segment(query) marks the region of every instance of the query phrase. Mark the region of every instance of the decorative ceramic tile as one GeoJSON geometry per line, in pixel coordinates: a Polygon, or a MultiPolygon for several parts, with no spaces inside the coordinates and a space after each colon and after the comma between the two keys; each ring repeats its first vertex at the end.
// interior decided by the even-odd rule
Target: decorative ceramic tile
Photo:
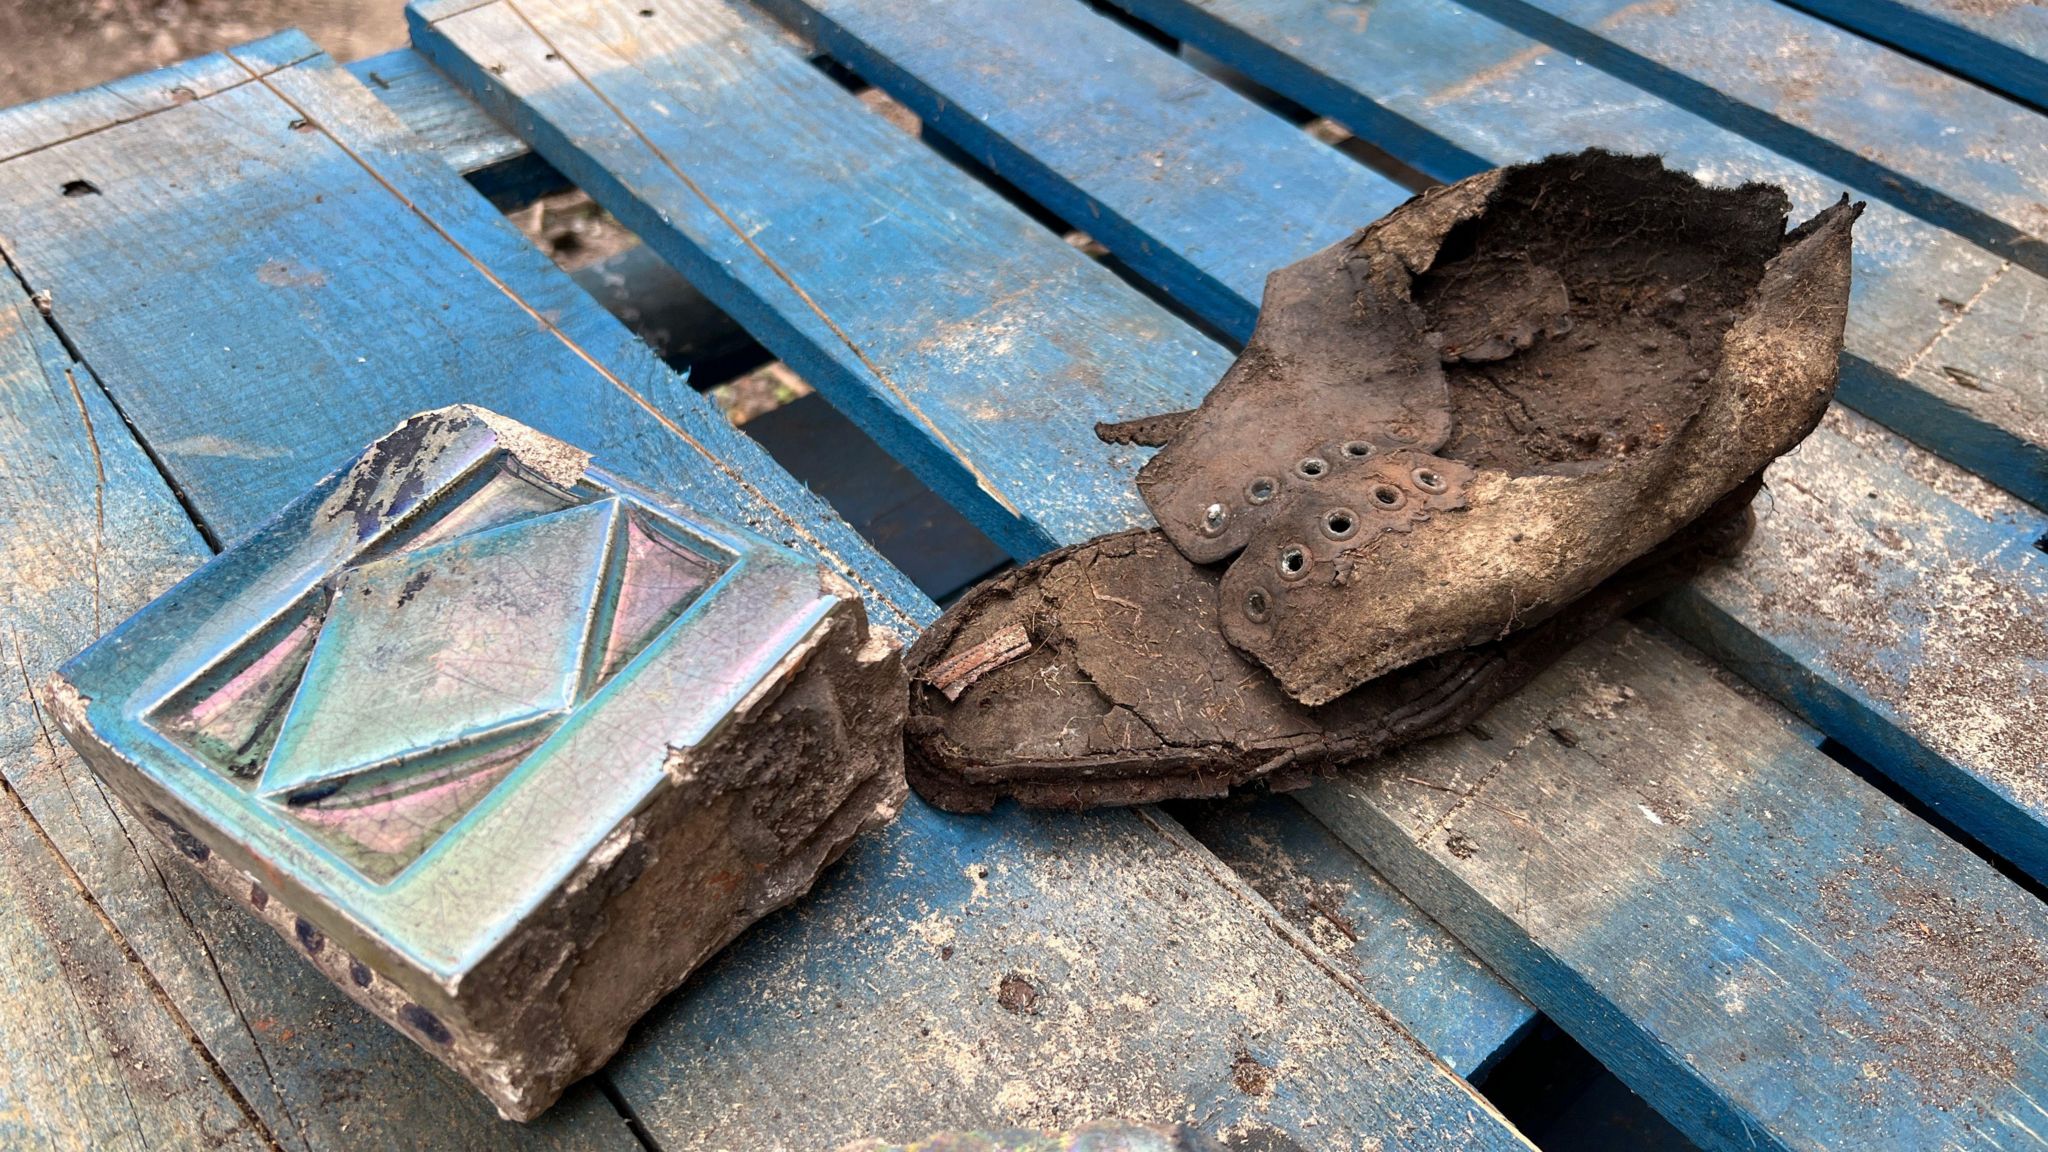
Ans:
{"type": "Polygon", "coordinates": [[[418,415],[66,666],[52,689],[53,708],[71,742],[145,821],[210,877],[273,924],[343,987],[469,1076],[509,1115],[528,1118],[611,1054],[634,1018],[755,917],[799,895],[859,830],[891,818],[903,799],[900,732],[905,696],[895,644],[870,632],[855,592],[816,563],[753,534],[677,509],[593,467],[581,452],[492,414],[463,407],[418,415]]]}

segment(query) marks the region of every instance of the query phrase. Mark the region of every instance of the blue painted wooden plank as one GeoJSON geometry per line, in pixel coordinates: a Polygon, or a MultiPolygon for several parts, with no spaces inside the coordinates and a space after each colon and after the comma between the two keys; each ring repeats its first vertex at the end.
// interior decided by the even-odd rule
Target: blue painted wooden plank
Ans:
{"type": "Polygon", "coordinates": [[[1677,0],[1647,5],[1621,0],[1461,0],[1466,6],[1824,173],[2043,274],[2048,266],[2048,120],[2034,110],[1772,0],[1677,0]]]}
{"type": "Polygon", "coordinates": [[[498,206],[509,210],[568,187],[566,180],[532,152],[526,143],[494,121],[446,77],[412,49],[404,48],[346,64],[346,69],[372,91],[399,119],[498,206]]]}
{"type": "Polygon", "coordinates": [[[1478,1082],[1537,1020],[1536,1010],[1434,921],[1404,897],[1330,831],[1288,798],[1266,795],[1251,801],[1186,806],[1179,814],[1187,829],[1342,966],[1370,995],[1461,1075],[1478,1082]]]}
{"type": "MultiPolygon", "coordinates": [[[[1716,182],[1764,179],[1786,186],[1800,212],[1812,212],[1841,194],[1841,184],[1450,0],[1385,0],[1366,8],[1340,0],[1124,0],[1124,6],[1281,93],[1338,121],[1430,175],[1450,180],[1487,166],[1590,145],[1664,154],[1669,162],[1716,182]]],[[[2032,300],[2048,297],[2048,280],[1885,204],[1873,204],[1860,224],[1842,395],[1844,402],[2037,504],[2048,505],[2048,379],[2026,362],[2001,373],[1994,349],[2019,343],[2031,330],[2021,322],[2032,300]]]]}
{"type": "Polygon", "coordinates": [[[415,45],[609,209],[908,467],[1016,556],[1031,556],[1055,543],[1144,522],[1144,508],[1127,480],[1145,450],[1094,442],[1092,423],[1184,407],[1201,397],[1229,360],[1227,354],[849,96],[773,31],[728,9],[688,3],[646,8],[526,3],[413,7],[415,45]]]}
{"type": "Polygon", "coordinates": [[[1455,1149],[1529,1148],[1489,1107],[1371,1004],[1345,973],[1169,819],[1155,811],[947,818],[916,804],[891,830],[858,845],[808,899],[757,928],[753,944],[700,973],[699,994],[676,997],[611,1068],[621,1093],[666,1149],[824,1149],[860,1134],[909,1141],[939,1126],[1050,1128],[1095,1115],[1151,1122],[1187,1121],[1240,1147],[1455,1149]],[[1242,907],[1218,905],[1183,860],[1198,852],[1242,907]],[[1296,979],[1301,953],[1315,953],[1329,975],[1316,983],[1296,979]],[[1242,911],[1254,905],[1271,920],[1248,926],[1242,911]]]}
{"type": "Polygon", "coordinates": [[[1179,302],[1240,340],[1249,338],[1266,274],[1325,247],[1408,199],[1408,190],[1318,143],[1114,21],[1077,4],[926,4],[916,0],[769,0],[761,5],[915,111],[926,125],[1099,241],[1140,275],[1171,290],[1179,302]],[[1134,154],[1105,132],[1106,126],[1143,122],[1158,148],[1134,154]],[[1194,221],[1180,215],[1184,200],[1195,189],[1213,190],[1213,218],[1194,221]]]}
{"type": "Polygon", "coordinates": [[[1486,717],[1490,741],[1462,733],[1304,792],[1304,803],[1704,1149],[2041,1148],[2048,1112],[2048,1043],[2036,1022],[2048,1006],[2048,908],[1778,725],[1768,709],[1701,675],[1701,666],[1669,644],[1624,626],[1585,646],[1486,717]]]}
{"type": "Polygon", "coordinates": [[[616,469],[716,515],[733,518],[822,558],[861,587],[878,622],[904,634],[932,616],[930,601],[556,268],[357,83],[293,33],[195,63],[179,74],[218,88],[194,99],[168,95],[158,74],[0,114],[0,203],[6,204],[8,258],[30,289],[53,294],[56,322],[97,371],[154,454],[180,481],[186,503],[218,540],[233,540],[407,413],[455,402],[480,402],[614,461],[616,469]],[[276,404],[295,393],[320,399],[281,423],[276,404]]]}
{"type": "Polygon", "coordinates": [[[1760,528],[1746,552],[1664,602],[1661,619],[1736,671],[1794,708],[1958,826],[2035,878],[2048,883],[2048,558],[2036,546],[2048,533],[2047,516],[1839,409],[1800,450],[1771,469],[1760,528]]]}
{"type": "MultiPolygon", "coordinates": [[[[200,1147],[253,1135],[262,1146],[296,1149],[394,1149],[412,1147],[430,1130],[449,1148],[618,1149],[633,1146],[616,1111],[594,1087],[575,1090],[539,1125],[503,1123],[458,1077],[338,992],[285,943],[160,850],[52,730],[33,695],[57,665],[203,562],[210,551],[87,367],[74,361],[13,281],[0,287],[0,573],[0,663],[12,687],[0,694],[0,768],[9,790],[4,802],[60,854],[75,888],[44,902],[45,923],[69,926],[56,947],[79,960],[79,1001],[122,1049],[97,1070],[72,1067],[92,1049],[71,1050],[52,1036],[13,1049],[16,1059],[56,1066],[86,1093],[109,1072],[130,1085],[129,1104],[108,1103],[105,1118],[138,1111],[134,1137],[148,1139],[151,1118],[176,1101],[201,1103],[198,1128],[153,1143],[200,1147]],[[152,1043],[148,1006],[128,1001],[133,974],[86,971],[101,931],[111,931],[171,1006],[177,1021],[168,1052],[152,1043]],[[212,1101],[200,1077],[221,1076],[235,1096],[212,1101]],[[205,1046],[203,1066],[189,1036],[205,1046]]],[[[26,1105],[31,1123],[62,1123],[62,1112],[44,1107],[32,1083],[15,1079],[6,1092],[15,1115],[26,1105]]]]}
{"type": "MultiPolygon", "coordinates": [[[[1928,549],[1863,551],[1871,508],[1788,500],[1774,507],[1745,571],[1768,573],[1787,560],[1815,572],[1859,571],[1891,591],[1891,627],[1861,612],[1861,645],[1845,648],[1831,621],[1842,619],[1841,605],[1817,608],[1824,586],[1788,597],[1767,579],[1704,582],[1693,594],[1703,614],[1691,633],[1731,654],[1743,650],[1746,672],[1999,852],[2048,880],[2048,804],[2026,784],[2044,759],[2041,749],[2013,739],[1969,739],[1957,730],[2018,732],[2048,727],[2035,702],[2040,672],[2019,647],[1974,645],[1940,604],[1928,549]],[[1937,734],[1930,693],[1910,691],[1910,682],[1948,673],[1965,662],[1991,691],[1969,691],[1970,719],[1937,734]],[[1778,673],[1790,652],[1807,657],[1778,673]]],[[[1127,242],[1182,255],[1187,266],[1218,250],[1256,254],[1335,240],[1348,229],[1311,241],[1350,186],[1310,170],[1275,195],[1245,172],[1223,179],[1149,180],[1149,170],[1198,171],[1202,153],[1231,150],[1248,134],[1247,151],[1321,153],[1297,133],[1263,138],[1254,128],[1213,125],[1179,110],[1201,102],[1188,95],[1149,107],[1038,96],[1031,117],[1007,114],[1005,105],[1025,93],[1088,92],[1102,66],[1095,51],[1001,54],[996,27],[1019,44],[1090,43],[1040,12],[994,2],[927,5],[896,0],[807,0],[805,28],[906,99],[948,102],[950,122],[1006,138],[986,152],[1002,176],[1096,187],[1103,213],[1131,221],[1127,242]],[[1248,183],[1263,210],[1251,220],[1239,210],[1248,183]],[[983,61],[999,62],[1000,82],[983,79],[983,61]]],[[[1903,475],[1894,460],[1911,450],[1894,440],[1871,451],[1837,450],[1846,417],[1835,419],[1812,449],[1772,473],[1797,490],[1898,491],[1895,535],[2017,541],[2027,517],[1992,530],[1987,513],[1950,502],[1903,475]]],[[[2007,548],[2002,561],[1968,569],[1982,591],[1975,602],[2000,604],[2010,631],[2048,608],[2039,598],[2032,556],[2007,548]]],[[[1253,309],[1263,277],[1243,260],[1234,273],[1215,278],[1253,309]]],[[[1213,287],[1176,274],[1161,285],[1177,295],[1213,287]]]]}
{"type": "Polygon", "coordinates": [[[345,64],[346,70],[366,86],[412,131],[441,155],[444,161],[466,175],[533,155],[526,143],[498,123],[420,54],[408,47],[345,64]]]}
{"type": "MultiPolygon", "coordinates": [[[[50,802],[34,768],[57,757],[61,741],[51,741],[30,679],[49,673],[48,651],[92,628],[107,599],[132,595],[131,575],[151,549],[99,561],[107,501],[83,397],[72,394],[69,359],[18,285],[0,285],[0,572],[0,663],[10,684],[0,695],[0,769],[10,784],[0,806],[0,1068],[0,1144],[16,1147],[139,1149],[208,1143],[250,1151],[275,1145],[263,1121],[244,1103],[233,1083],[194,1048],[176,997],[143,967],[118,928],[88,905],[80,879],[30,805],[50,802]]],[[[114,526],[138,528],[146,542],[158,526],[197,542],[159,483],[166,514],[132,523],[139,502],[118,491],[112,496],[114,526]]],[[[112,478],[126,481],[137,463],[150,481],[156,478],[116,424],[109,432],[112,478]]],[[[65,837],[71,852],[82,855],[77,839],[65,837]]]]}
{"type": "Polygon", "coordinates": [[[1944,67],[2041,108],[2048,109],[2048,11],[2033,3],[1971,3],[1966,0],[1781,0],[1944,67]]]}

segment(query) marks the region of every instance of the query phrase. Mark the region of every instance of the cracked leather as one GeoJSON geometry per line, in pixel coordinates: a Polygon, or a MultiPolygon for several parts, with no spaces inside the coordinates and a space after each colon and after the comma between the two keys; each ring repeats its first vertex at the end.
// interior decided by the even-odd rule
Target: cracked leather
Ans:
{"type": "MultiPolygon", "coordinates": [[[[1254,336],[1238,361],[1137,480],[1165,535],[1195,563],[1234,559],[1220,589],[1223,634],[1305,704],[1325,703],[1393,669],[1538,622],[1657,544],[1809,433],[1832,395],[1847,301],[1850,227],[1859,209],[1845,202],[1825,211],[1786,242],[1784,193],[1763,185],[1713,191],[1650,160],[1589,153],[1484,174],[1419,197],[1351,239],[1272,275],[1254,336]],[[1563,346],[1532,384],[1555,397],[1680,371],[1703,380],[1644,423],[1655,435],[1605,451],[1489,464],[1449,444],[1459,409],[1444,366],[1493,366],[1547,344],[1563,346]],[[1590,298],[1615,286],[1545,265],[1612,237],[1542,235],[1567,222],[1757,272],[1721,323],[1676,325],[1675,339],[1626,336],[1632,324],[1608,322],[1594,346],[1619,334],[1638,343],[1596,358],[1573,356],[1572,278],[1590,298]],[[1494,215],[1520,216],[1523,227],[1481,227],[1494,215]],[[1426,308],[1414,289],[1428,272],[1426,308]]],[[[1646,311],[1685,287],[1647,279],[1646,311]]]]}
{"type": "Polygon", "coordinates": [[[1272,274],[1252,341],[1198,409],[1099,427],[1105,440],[1163,445],[1136,480],[1160,528],[1109,536],[1052,554],[975,590],[913,648],[912,781],[941,807],[984,808],[998,796],[1069,807],[1213,794],[1258,778],[1277,788],[1468,721],[1584,635],[1733,547],[1761,470],[1812,430],[1832,396],[1847,307],[1850,229],[1860,207],[1844,201],[1787,233],[1788,200],[1776,187],[1710,190],[1655,160],[1593,151],[1495,171],[1424,194],[1343,242],[1272,274]]]}

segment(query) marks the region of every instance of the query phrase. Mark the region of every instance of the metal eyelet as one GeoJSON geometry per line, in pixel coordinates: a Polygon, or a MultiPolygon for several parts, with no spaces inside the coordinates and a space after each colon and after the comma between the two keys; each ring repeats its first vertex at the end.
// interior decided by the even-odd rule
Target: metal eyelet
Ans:
{"type": "Polygon", "coordinates": [[[1308,574],[1311,564],[1306,550],[1301,544],[1289,544],[1280,548],[1277,569],[1282,579],[1292,581],[1301,579],[1308,574]]]}
{"type": "Polygon", "coordinates": [[[1341,541],[1350,539],[1357,533],[1359,526],[1358,518],[1350,509],[1341,507],[1329,510],[1323,517],[1321,527],[1324,535],[1333,540],[1341,541]]]}
{"type": "Polygon", "coordinates": [[[1253,505],[1263,505],[1272,499],[1277,490],[1277,482],[1271,478],[1262,476],[1253,479],[1246,487],[1246,499],[1253,505]]]}
{"type": "Polygon", "coordinates": [[[1314,480],[1320,478],[1328,472],[1329,468],[1328,463],[1320,457],[1310,456],[1304,458],[1298,462],[1294,469],[1295,474],[1303,479],[1314,480]]]}
{"type": "Polygon", "coordinates": [[[1263,588],[1254,587],[1246,593],[1243,609],[1246,618],[1256,623],[1263,622],[1269,617],[1271,604],[1268,595],[1263,588]]]}
{"type": "Polygon", "coordinates": [[[1342,445],[1341,450],[1342,454],[1348,458],[1355,459],[1365,459],[1373,454],[1374,448],[1371,443],[1363,440],[1352,440],[1342,445]]]}
{"type": "Polygon", "coordinates": [[[1422,467],[1414,470],[1411,475],[1411,479],[1420,490],[1433,495],[1444,493],[1448,488],[1448,483],[1440,473],[1428,467],[1422,467]]]}
{"type": "Polygon", "coordinates": [[[1205,510],[1197,525],[1197,530],[1200,535],[1207,537],[1221,536],[1227,526],[1230,513],[1225,505],[1219,502],[1210,504],[1205,510]]]}
{"type": "Polygon", "coordinates": [[[1404,506],[1407,500],[1407,494],[1393,484],[1381,483],[1373,487],[1371,494],[1373,505],[1380,510],[1389,511],[1397,510],[1404,506]]]}

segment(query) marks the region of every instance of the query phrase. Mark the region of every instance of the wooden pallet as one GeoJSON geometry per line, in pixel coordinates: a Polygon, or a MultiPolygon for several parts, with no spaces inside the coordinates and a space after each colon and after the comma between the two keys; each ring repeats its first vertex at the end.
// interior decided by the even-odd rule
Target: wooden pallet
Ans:
{"type": "Polygon", "coordinates": [[[2047,71],[2026,14],[1966,19],[1938,3],[1782,6],[1762,0],[1121,0],[1130,17],[1068,0],[415,0],[413,48],[341,69],[295,33],[0,116],[0,242],[16,281],[0,289],[0,651],[21,683],[0,716],[7,885],[7,1142],[315,1147],[554,1146],[808,1148],[959,1123],[1061,1124],[1101,1115],[1187,1120],[1234,1137],[1271,1128],[1304,1147],[1525,1147],[1470,1084],[1547,1015],[1704,1148],[2014,1147],[2043,1143],[2048,1063],[2034,1023],[2048,1006],[2048,913],[2019,880],[2048,881],[2048,556],[2035,546],[2048,520],[2047,124],[2034,109],[2047,71]],[[1251,811],[1209,810],[1188,830],[1164,812],[952,818],[915,803],[804,902],[751,933],[645,1022],[622,1056],[538,1124],[518,1129],[161,855],[44,726],[29,685],[403,414],[475,400],[595,449],[618,471],[803,547],[857,581],[877,618],[906,635],[934,614],[926,594],[518,235],[495,210],[567,181],[584,189],[921,480],[1017,557],[1144,520],[1129,481],[1142,452],[1096,442],[1092,423],[1185,405],[1204,393],[1249,328],[1264,275],[1400,203],[1408,189],[1315,141],[1273,107],[1325,116],[1432,180],[1587,143],[1659,152],[1716,180],[1773,179],[1810,210],[1847,188],[1867,198],[1842,402],[1809,444],[1773,469],[1763,526],[1746,556],[1578,652],[1474,730],[1251,811]],[[883,121],[813,61],[821,51],[919,114],[922,139],[883,121]],[[1040,990],[1034,1015],[1003,1010],[994,989],[1018,973],[1040,990]],[[1816,746],[1864,759],[1924,820],[1816,746]],[[1108,247],[1112,268],[1044,226],[1052,216],[1108,247]]]}

